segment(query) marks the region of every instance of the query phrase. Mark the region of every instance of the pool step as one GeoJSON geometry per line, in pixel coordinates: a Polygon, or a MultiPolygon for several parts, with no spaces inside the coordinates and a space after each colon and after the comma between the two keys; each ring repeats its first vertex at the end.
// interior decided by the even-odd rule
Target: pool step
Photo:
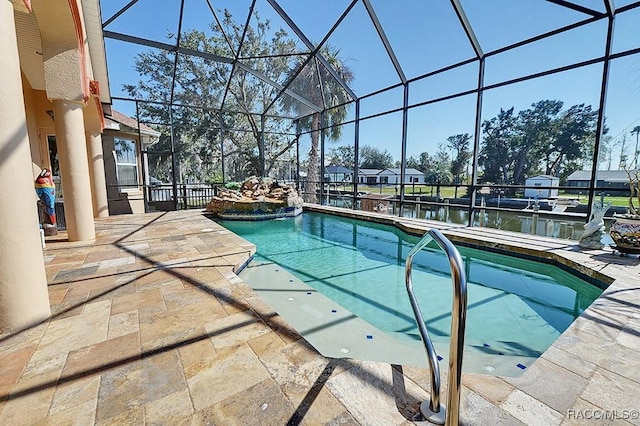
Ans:
{"type": "MultiPolygon", "coordinates": [[[[335,358],[347,358],[427,368],[427,363],[424,354],[424,348],[420,340],[411,341],[404,336],[384,332],[358,317],[305,283],[278,265],[254,259],[240,274],[240,278],[246,283],[324,356],[335,358]]],[[[524,370],[518,368],[517,363],[528,367],[536,359],[519,356],[511,356],[507,351],[503,356],[491,352],[498,348],[493,345],[489,351],[481,342],[469,341],[465,351],[463,370],[468,372],[516,377],[522,375],[524,370]]],[[[442,367],[446,367],[448,360],[448,339],[435,337],[434,343],[442,367]]]]}

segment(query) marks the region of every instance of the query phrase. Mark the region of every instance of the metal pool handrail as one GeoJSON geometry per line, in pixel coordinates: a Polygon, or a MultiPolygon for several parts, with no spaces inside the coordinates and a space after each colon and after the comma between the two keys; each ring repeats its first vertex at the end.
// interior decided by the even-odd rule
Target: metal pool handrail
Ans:
{"type": "Polygon", "coordinates": [[[465,271],[461,256],[453,244],[437,229],[432,229],[408,252],[405,269],[406,287],[421,337],[427,353],[430,367],[431,381],[431,396],[429,405],[425,400],[421,405],[421,412],[430,421],[439,424],[455,425],[459,424],[460,390],[465,327],[466,323],[467,299],[467,284],[465,271]],[[422,314],[414,294],[412,280],[412,264],[414,255],[423,249],[432,240],[436,242],[448,257],[451,270],[453,289],[454,294],[452,308],[451,337],[449,359],[447,409],[440,403],[440,373],[437,356],[430,337],[422,314]]]}

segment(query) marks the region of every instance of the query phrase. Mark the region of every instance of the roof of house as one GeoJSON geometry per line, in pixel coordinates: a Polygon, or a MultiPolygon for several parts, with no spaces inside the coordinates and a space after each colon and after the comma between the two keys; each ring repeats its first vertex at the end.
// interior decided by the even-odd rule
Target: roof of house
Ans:
{"type": "MultiPolygon", "coordinates": [[[[367,175],[388,174],[401,175],[401,168],[387,168],[382,170],[378,169],[359,169],[359,174],[367,175]],[[388,172],[390,173],[383,173],[388,172]]],[[[418,170],[412,168],[408,168],[404,171],[406,175],[424,175],[424,173],[418,170]]]]}
{"type": "Polygon", "coordinates": [[[532,179],[537,179],[541,178],[555,180],[559,179],[559,178],[554,176],[548,175],[537,175],[535,176],[534,176],[527,178],[527,180],[532,179]]]}
{"type": "Polygon", "coordinates": [[[325,173],[332,174],[338,174],[342,173],[343,174],[348,174],[353,172],[349,169],[343,166],[328,166],[326,167],[325,168],[325,173]]]}
{"type": "MultiPolygon", "coordinates": [[[[601,181],[610,182],[626,182],[628,179],[628,175],[627,171],[623,170],[598,170],[597,173],[597,180],[601,181]]],[[[579,170],[574,172],[567,177],[567,181],[588,181],[591,179],[591,175],[592,171],[588,170],[579,170]]],[[[630,173],[635,173],[635,170],[630,170],[630,173]]]]}
{"type": "MultiPolygon", "coordinates": [[[[424,173],[416,169],[412,168],[406,168],[405,170],[405,174],[408,175],[424,175],[424,173]]],[[[388,171],[393,174],[398,175],[402,174],[401,173],[401,169],[399,168],[387,168],[379,172],[381,174],[386,171],[388,171]]]]}
{"type": "Polygon", "coordinates": [[[379,169],[359,169],[358,172],[359,174],[366,175],[376,175],[380,173],[382,171],[379,169]]]}
{"type": "MultiPolygon", "coordinates": [[[[135,130],[137,133],[138,125],[138,121],[115,110],[111,108],[111,115],[105,115],[105,129],[124,131],[120,125],[123,125],[129,128],[129,130],[135,130]]],[[[161,133],[142,123],[140,123],[140,132],[145,135],[156,137],[160,136],[161,133]]]]}

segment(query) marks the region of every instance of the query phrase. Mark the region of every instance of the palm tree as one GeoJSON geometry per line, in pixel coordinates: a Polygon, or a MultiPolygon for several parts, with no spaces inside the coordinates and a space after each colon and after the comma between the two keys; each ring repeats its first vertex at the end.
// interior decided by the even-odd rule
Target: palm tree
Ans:
{"type": "MultiPolygon", "coordinates": [[[[327,127],[324,134],[330,140],[339,140],[342,130],[339,125],[344,121],[347,115],[347,107],[346,103],[353,100],[340,84],[316,58],[306,61],[309,58],[299,57],[299,65],[291,69],[289,79],[293,79],[289,88],[296,93],[300,94],[312,103],[325,109],[325,116],[327,127]]],[[[322,126],[320,113],[316,112],[299,120],[302,129],[311,130],[311,147],[308,159],[308,174],[304,189],[305,192],[315,194],[317,190],[320,179],[319,155],[318,151],[320,136],[320,130],[322,126]]],[[[325,44],[319,51],[317,55],[322,55],[344,83],[349,84],[354,77],[352,72],[339,57],[340,51],[325,44]]],[[[287,96],[281,98],[283,109],[301,115],[308,113],[308,107],[287,96]]]]}

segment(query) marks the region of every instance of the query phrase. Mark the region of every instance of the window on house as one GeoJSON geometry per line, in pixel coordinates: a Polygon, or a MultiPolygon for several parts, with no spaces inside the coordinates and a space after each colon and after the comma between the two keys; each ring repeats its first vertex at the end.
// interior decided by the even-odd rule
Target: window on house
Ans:
{"type": "Polygon", "coordinates": [[[116,165],[116,174],[119,187],[138,187],[138,170],[136,146],[135,141],[121,138],[114,138],[116,165]]]}

